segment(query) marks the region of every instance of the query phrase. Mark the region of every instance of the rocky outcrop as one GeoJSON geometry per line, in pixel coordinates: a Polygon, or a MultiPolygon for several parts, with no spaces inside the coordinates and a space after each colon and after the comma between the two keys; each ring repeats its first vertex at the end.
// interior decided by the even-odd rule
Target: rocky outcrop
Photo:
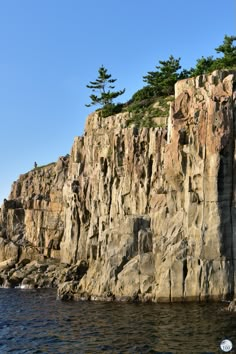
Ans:
{"type": "Polygon", "coordinates": [[[129,113],[123,113],[102,119],[97,112],[88,117],[84,136],[75,138],[70,157],[60,159],[57,164],[34,170],[23,176],[14,184],[9,200],[5,202],[2,210],[0,260],[10,262],[10,266],[2,265],[6,279],[12,271],[12,265],[26,259],[48,262],[54,260],[67,265],[66,274],[57,282],[58,296],[64,299],[83,299],[161,301],[182,301],[214,299],[224,299],[234,293],[236,248],[236,205],[235,176],[236,162],[235,139],[236,135],[235,110],[236,92],[235,88],[236,72],[220,71],[208,76],[202,76],[181,81],[176,84],[175,99],[171,107],[166,128],[125,128],[129,113]]]}
{"type": "MultiPolygon", "coordinates": [[[[20,177],[12,186],[12,190],[8,200],[4,200],[0,215],[0,284],[9,286],[13,284],[18,286],[29,273],[27,268],[24,274],[22,264],[32,263],[33,269],[36,262],[52,264],[51,259],[54,259],[57,264],[60,260],[60,252],[59,247],[64,230],[64,214],[62,189],[67,176],[69,156],[60,157],[57,163],[53,163],[43,167],[38,167],[20,177]],[[18,271],[19,266],[21,270],[21,276],[15,276],[13,270],[18,271]],[[47,257],[50,261],[49,263],[45,261],[47,257]]],[[[39,286],[44,281],[34,281],[32,285],[39,286]]],[[[44,272],[41,272],[43,278],[44,272]]],[[[52,282],[55,282],[52,277],[52,282]]]]}

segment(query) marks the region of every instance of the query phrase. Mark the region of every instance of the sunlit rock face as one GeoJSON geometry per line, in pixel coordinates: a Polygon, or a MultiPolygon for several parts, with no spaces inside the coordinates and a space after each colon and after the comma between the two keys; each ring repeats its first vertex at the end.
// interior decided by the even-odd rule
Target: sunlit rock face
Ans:
{"type": "Polygon", "coordinates": [[[19,261],[26,258],[33,260],[46,256],[60,259],[60,244],[64,229],[64,214],[62,190],[67,175],[69,156],[65,157],[60,157],[57,162],[42,167],[38,167],[25,174],[21,175],[17,181],[13,183],[11,192],[8,200],[5,200],[0,213],[0,241],[2,245],[0,248],[0,262],[8,258],[8,256],[4,250],[5,248],[9,249],[9,244],[14,245],[10,249],[19,249],[15,254],[19,261]]]}
{"type": "Polygon", "coordinates": [[[225,298],[234,293],[234,260],[236,256],[236,227],[235,198],[236,154],[235,147],[236,125],[235,120],[236,72],[220,71],[210,75],[179,81],[175,88],[175,100],[172,104],[166,128],[145,128],[125,127],[130,113],[123,113],[102,119],[97,111],[87,118],[84,136],[75,138],[70,157],[60,158],[57,164],[34,170],[23,176],[14,184],[10,197],[2,209],[0,256],[0,261],[18,262],[24,258],[39,259],[43,256],[70,265],[74,275],[60,285],[58,293],[61,298],[87,299],[159,301],[187,301],[225,298]]]}

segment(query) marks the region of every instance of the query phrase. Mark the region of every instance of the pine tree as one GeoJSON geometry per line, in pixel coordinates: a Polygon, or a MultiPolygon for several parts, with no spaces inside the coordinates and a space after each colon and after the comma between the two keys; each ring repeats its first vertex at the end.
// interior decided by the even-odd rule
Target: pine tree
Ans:
{"type": "Polygon", "coordinates": [[[98,77],[95,81],[91,81],[86,87],[90,89],[94,92],[98,92],[98,94],[92,94],[90,95],[91,103],[85,106],[89,107],[93,105],[100,104],[103,108],[108,105],[112,104],[113,100],[124,93],[125,89],[118,91],[112,91],[115,87],[113,84],[115,83],[117,79],[111,79],[112,75],[107,73],[107,69],[103,66],[101,66],[98,70],[98,77]]]}
{"type": "Polygon", "coordinates": [[[219,47],[215,48],[216,52],[219,53],[223,54],[223,57],[221,58],[216,59],[215,62],[213,66],[213,70],[215,69],[219,69],[236,67],[236,46],[232,44],[236,41],[236,36],[229,36],[225,35],[223,43],[219,47]]]}
{"type": "Polygon", "coordinates": [[[227,69],[234,68],[236,67],[236,45],[235,47],[234,43],[236,40],[236,36],[229,36],[225,35],[224,40],[222,44],[216,48],[215,47],[216,52],[222,54],[223,56],[219,58],[213,59],[213,56],[203,57],[197,60],[196,66],[191,71],[191,75],[195,76],[203,74],[210,73],[215,70],[227,69]]]}
{"type": "Polygon", "coordinates": [[[159,61],[160,66],[156,66],[157,71],[148,72],[148,75],[147,75],[143,77],[144,81],[145,82],[146,82],[153,88],[155,95],[159,95],[163,96],[170,95],[174,93],[174,85],[178,79],[179,75],[177,72],[181,67],[180,64],[180,58],[176,59],[171,55],[167,61],[159,61]]]}
{"type": "Polygon", "coordinates": [[[197,59],[197,62],[195,68],[192,68],[191,73],[192,76],[196,76],[209,73],[210,72],[214,70],[213,68],[212,70],[213,65],[215,61],[213,58],[213,56],[203,57],[203,56],[199,59],[197,59]]]}

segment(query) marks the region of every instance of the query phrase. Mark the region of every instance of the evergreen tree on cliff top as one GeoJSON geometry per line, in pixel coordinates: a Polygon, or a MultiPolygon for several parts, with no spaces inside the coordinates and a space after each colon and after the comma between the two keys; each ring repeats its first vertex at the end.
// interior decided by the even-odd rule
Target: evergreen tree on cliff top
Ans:
{"type": "Polygon", "coordinates": [[[236,43],[236,36],[229,36],[225,35],[223,43],[219,47],[215,48],[216,52],[219,53],[223,54],[223,57],[215,60],[215,66],[214,63],[215,69],[231,68],[236,67],[236,45],[233,44],[236,43]]]}
{"type": "Polygon", "coordinates": [[[92,94],[90,95],[91,103],[85,106],[89,107],[93,105],[100,104],[103,108],[108,105],[112,104],[114,99],[121,95],[125,92],[125,89],[118,91],[111,91],[114,90],[115,86],[113,85],[117,79],[112,79],[112,75],[107,73],[107,69],[103,66],[101,66],[98,70],[98,77],[95,81],[91,81],[86,87],[97,93],[98,94],[92,94]]]}
{"type": "MultiPolygon", "coordinates": [[[[169,59],[165,61],[159,61],[160,66],[156,66],[157,71],[150,71],[147,75],[143,77],[144,82],[147,82],[148,84],[153,90],[155,96],[166,96],[174,94],[174,85],[181,75],[177,72],[181,69],[180,62],[180,58],[176,59],[171,55],[170,55],[169,59]]],[[[181,78],[184,78],[184,72],[181,78]]]]}
{"type": "Polygon", "coordinates": [[[236,42],[236,36],[229,36],[225,35],[223,43],[216,48],[215,49],[217,53],[222,55],[222,57],[214,59],[213,56],[203,57],[199,59],[197,59],[196,67],[191,69],[191,75],[194,76],[211,73],[211,72],[215,70],[228,69],[236,68],[236,47],[233,42],[236,42]]]}

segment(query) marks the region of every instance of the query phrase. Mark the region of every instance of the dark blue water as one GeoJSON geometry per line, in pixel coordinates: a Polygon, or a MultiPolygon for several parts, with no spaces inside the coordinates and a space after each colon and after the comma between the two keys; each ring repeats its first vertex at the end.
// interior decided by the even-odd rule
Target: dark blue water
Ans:
{"type": "Polygon", "coordinates": [[[127,353],[222,353],[219,346],[222,339],[229,338],[236,347],[236,314],[229,313],[222,310],[225,304],[134,304],[112,303],[76,302],[63,302],[56,300],[56,294],[54,290],[36,290],[0,289],[0,353],[127,353]]]}

